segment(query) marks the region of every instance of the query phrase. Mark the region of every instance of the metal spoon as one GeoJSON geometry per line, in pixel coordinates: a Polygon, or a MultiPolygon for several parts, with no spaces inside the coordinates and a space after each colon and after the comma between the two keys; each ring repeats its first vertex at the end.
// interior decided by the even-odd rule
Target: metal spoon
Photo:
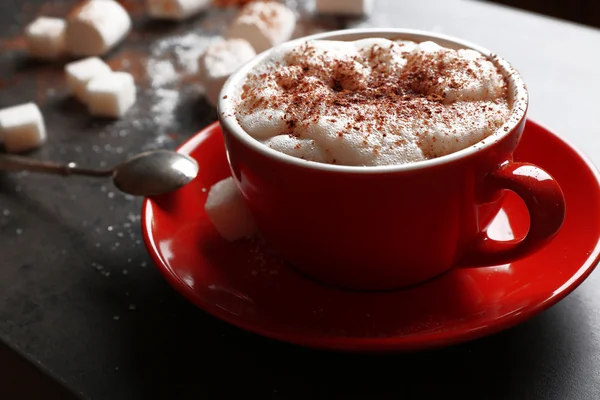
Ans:
{"type": "Polygon", "coordinates": [[[28,157],[0,154],[0,171],[28,171],[55,174],[66,176],[73,175],[82,175],[94,177],[112,177],[115,186],[123,192],[138,196],[153,196],[167,193],[175,190],[189,183],[198,175],[198,164],[192,157],[172,151],[164,150],[157,150],[139,154],[111,169],[100,170],[81,168],[72,162],[65,164],[35,160],[28,157]]]}

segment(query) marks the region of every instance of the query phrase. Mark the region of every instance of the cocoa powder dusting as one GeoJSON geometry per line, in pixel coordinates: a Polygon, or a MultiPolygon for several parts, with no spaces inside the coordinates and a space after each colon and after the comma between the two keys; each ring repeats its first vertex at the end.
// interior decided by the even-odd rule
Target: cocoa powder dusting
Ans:
{"type": "MultiPolygon", "coordinates": [[[[478,59],[472,62],[458,58],[448,60],[444,52],[432,53],[411,53],[403,50],[403,43],[392,42],[391,47],[372,46],[368,51],[354,54],[346,58],[334,58],[326,51],[317,52],[308,42],[291,51],[289,59],[295,60],[283,68],[274,66],[248,76],[241,93],[242,111],[249,114],[261,110],[281,110],[284,114],[286,131],[280,133],[300,137],[323,117],[335,124],[338,119],[345,122],[336,133],[339,138],[351,133],[364,135],[366,145],[371,134],[378,134],[385,138],[391,133],[389,126],[397,121],[420,121],[422,127],[430,125],[445,126],[445,135],[452,135],[453,122],[459,119],[471,119],[478,122],[481,113],[503,113],[484,104],[465,107],[463,101],[449,100],[441,85],[452,90],[461,90],[468,81],[479,77],[473,69],[473,62],[477,65],[478,59]],[[394,52],[407,57],[406,66],[390,70],[388,62],[389,55],[394,52]],[[265,95],[266,88],[276,95],[265,95]]],[[[425,157],[432,158],[437,156],[426,143],[435,144],[434,140],[420,141],[425,157]]],[[[496,103],[506,102],[507,84],[505,78],[500,95],[494,93],[496,103]]],[[[494,129],[502,125],[506,115],[485,122],[494,129]]],[[[407,143],[400,135],[391,145],[403,146],[407,143]]],[[[374,154],[385,153],[384,149],[380,145],[372,147],[374,154]]],[[[422,130],[415,134],[428,137],[430,131],[422,130]]]]}

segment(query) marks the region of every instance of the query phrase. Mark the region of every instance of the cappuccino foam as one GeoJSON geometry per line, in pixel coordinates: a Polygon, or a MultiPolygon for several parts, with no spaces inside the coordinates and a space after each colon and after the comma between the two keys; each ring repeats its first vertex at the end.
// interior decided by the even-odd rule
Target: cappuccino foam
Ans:
{"type": "Polygon", "coordinates": [[[271,148],[289,155],[311,161],[352,166],[396,165],[436,158],[464,149],[493,134],[508,118],[510,114],[506,80],[493,63],[475,50],[444,48],[432,42],[391,41],[380,37],[349,42],[318,40],[306,42],[292,49],[280,50],[258,66],[247,77],[235,106],[238,122],[247,133],[271,148]]]}

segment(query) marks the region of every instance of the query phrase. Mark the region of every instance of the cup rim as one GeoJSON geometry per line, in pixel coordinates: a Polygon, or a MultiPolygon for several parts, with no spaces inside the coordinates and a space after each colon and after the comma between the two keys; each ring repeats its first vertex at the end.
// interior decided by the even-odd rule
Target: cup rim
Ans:
{"type": "Polygon", "coordinates": [[[439,166],[465,158],[490,147],[511,133],[525,117],[528,107],[529,97],[527,88],[520,74],[510,63],[489,50],[471,42],[447,35],[421,30],[394,28],[381,29],[377,28],[359,28],[325,32],[307,36],[283,43],[261,53],[232,74],[224,84],[220,93],[217,106],[219,122],[226,131],[247,147],[260,154],[273,160],[303,168],[342,173],[384,173],[417,170],[439,166]],[[481,53],[494,63],[508,80],[513,102],[511,116],[492,135],[466,148],[438,158],[403,164],[374,166],[354,166],[331,164],[301,159],[272,149],[253,137],[242,128],[235,116],[234,101],[236,97],[231,95],[240,89],[243,82],[251,70],[273,53],[288,48],[292,48],[308,40],[355,40],[373,37],[410,40],[419,42],[431,40],[446,47],[472,49],[481,53]]]}

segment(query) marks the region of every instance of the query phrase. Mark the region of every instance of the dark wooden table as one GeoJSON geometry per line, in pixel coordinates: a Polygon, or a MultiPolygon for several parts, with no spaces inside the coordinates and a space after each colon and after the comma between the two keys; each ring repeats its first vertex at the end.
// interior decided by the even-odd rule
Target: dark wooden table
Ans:
{"type": "MultiPolygon", "coordinates": [[[[94,400],[220,398],[419,398],[586,400],[600,398],[600,278],[597,272],[560,304],[528,322],[503,333],[455,347],[423,353],[382,356],[349,355],[315,351],[274,342],[238,330],[201,312],[173,291],[152,266],[141,242],[139,223],[141,201],[120,194],[109,182],[80,178],[69,179],[20,173],[0,176],[0,339],[0,399],[70,398],[62,384],[80,396],[94,400]]],[[[145,21],[139,1],[126,1],[135,19],[135,29],[125,44],[106,57],[114,68],[133,72],[139,86],[139,102],[126,118],[117,122],[89,118],[84,107],[66,95],[61,63],[45,64],[29,61],[23,50],[22,28],[37,14],[63,15],[74,1],[3,0],[0,4],[0,107],[33,100],[41,105],[49,132],[49,143],[31,157],[71,161],[92,166],[110,165],[139,150],[173,147],[215,119],[215,111],[206,104],[193,76],[197,56],[209,38],[221,33],[232,12],[214,11],[180,25],[145,21]]],[[[442,0],[399,1],[377,0],[374,16],[367,20],[320,19],[300,26],[297,33],[354,26],[405,27],[439,31],[475,41],[510,59],[525,77],[532,94],[531,117],[551,127],[583,149],[596,163],[600,163],[599,31],[483,3],[442,0]]]]}

